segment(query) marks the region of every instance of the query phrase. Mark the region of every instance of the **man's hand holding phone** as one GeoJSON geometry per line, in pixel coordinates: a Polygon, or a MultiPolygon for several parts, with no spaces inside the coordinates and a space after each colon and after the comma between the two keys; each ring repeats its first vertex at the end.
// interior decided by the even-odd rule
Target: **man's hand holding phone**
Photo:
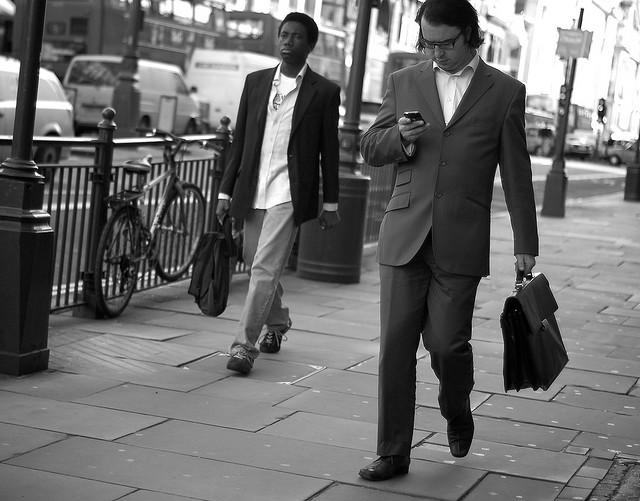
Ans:
{"type": "Polygon", "coordinates": [[[419,136],[426,132],[431,125],[425,121],[419,111],[404,111],[403,116],[398,121],[399,129],[402,139],[406,143],[412,143],[417,140],[419,136]]]}

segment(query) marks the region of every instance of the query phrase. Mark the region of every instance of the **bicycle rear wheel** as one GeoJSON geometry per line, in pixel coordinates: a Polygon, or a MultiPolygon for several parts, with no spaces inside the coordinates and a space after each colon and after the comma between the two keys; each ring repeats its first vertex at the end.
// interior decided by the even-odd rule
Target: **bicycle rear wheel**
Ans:
{"type": "Polygon", "coordinates": [[[156,265],[156,271],[161,278],[167,281],[175,281],[185,273],[195,258],[195,252],[204,232],[206,214],[204,197],[200,189],[195,185],[185,182],[182,186],[183,195],[177,194],[170,200],[165,214],[159,225],[156,235],[155,246],[157,260],[156,265]]]}
{"type": "Polygon", "coordinates": [[[139,261],[136,257],[138,230],[136,226],[136,216],[134,208],[126,206],[116,210],[109,219],[102,233],[97,250],[95,268],[95,288],[98,311],[107,317],[115,317],[121,314],[128,305],[136,285],[139,261]]]}

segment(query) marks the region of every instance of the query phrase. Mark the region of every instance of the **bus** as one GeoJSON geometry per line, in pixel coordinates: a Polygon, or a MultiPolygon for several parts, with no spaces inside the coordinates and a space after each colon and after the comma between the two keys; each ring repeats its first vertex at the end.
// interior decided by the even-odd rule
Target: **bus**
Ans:
{"type": "Polygon", "coordinates": [[[414,65],[429,59],[427,55],[423,53],[413,52],[405,52],[399,51],[390,53],[384,70],[383,80],[385,87],[389,75],[394,72],[406,67],[414,65]]]}
{"type": "MultiPolygon", "coordinates": [[[[223,48],[233,50],[252,52],[274,56],[279,58],[277,34],[281,21],[270,14],[246,11],[230,11],[226,13],[227,33],[223,48]]],[[[346,35],[343,30],[319,25],[319,39],[313,51],[308,58],[308,63],[313,70],[339,85],[344,90],[346,86],[346,72],[345,59],[346,35]]]]}
{"type": "MultiPolygon", "coordinates": [[[[124,55],[129,32],[130,0],[47,0],[41,59],[41,65],[53,71],[61,80],[71,59],[78,54],[101,54],[124,55]]],[[[226,29],[224,3],[216,0],[141,0],[142,12],[138,46],[138,57],[178,65],[184,70],[194,48],[216,48],[226,29]]],[[[28,24],[26,18],[28,0],[16,0],[13,52],[15,57],[20,57],[22,30],[28,24]]]]}

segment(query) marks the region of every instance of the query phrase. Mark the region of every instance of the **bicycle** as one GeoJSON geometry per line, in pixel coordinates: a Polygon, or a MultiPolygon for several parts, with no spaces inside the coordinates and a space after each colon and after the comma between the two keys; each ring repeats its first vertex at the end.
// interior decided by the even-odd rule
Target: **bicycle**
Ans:
{"type": "Polygon", "coordinates": [[[214,150],[214,158],[220,154],[217,147],[206,141],[190,141],[159,129],[139,128],[135,130],[146,135],[163,137],[166,141],[163,153],[163,160],[168,169],[147,183],[142,185],[151,171],[150,154],[139,160],[128,160],[123,163],[124,173],[137,177],[137,182],[131,187],[109,197],[107,201],[113,211],[102,232],[97,249],[95,270],[96,284],[96,305],[101,315],[112,318],[120,315],[128,305],[137,283],[140,263],[146,259],[164,281],[175,281],[185,273],[194,260],[196,250],[205,229],[205,199],[200,188],[194,184],[182,181],[178,177],[176,156],[185,152],[189,144],[197,142],[204,148],[214,150]],[[150,226],[143,220],[139,202],[152,188],[165,180],[166,184],[150,226]]]}

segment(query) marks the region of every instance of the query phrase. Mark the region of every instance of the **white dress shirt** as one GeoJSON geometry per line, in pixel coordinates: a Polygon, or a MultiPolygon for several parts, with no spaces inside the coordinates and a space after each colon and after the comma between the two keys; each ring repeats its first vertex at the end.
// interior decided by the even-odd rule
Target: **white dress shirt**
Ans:
{"type": "Polygon", "coordinates": [[[434,60],[433,65],[438,92],[446,126],[448,125],[464,94],[468,88],[479,62],[479,57],[477,52],[473,59],[463,68],[459,71],[453,74],[447,72],[438,66],[434,60]]]}
{"type": "Polygon", "coordinates": [[[279,65],[276,71],[269,97],[265,130],[261,149],[259,175],[257,188],[253,203],[253,208],[260,209],[267,209],[283,203],[291,201],[291,193],[288,169],[287,153],[292,127],[293,112],[299,92],[300,85],[307,68],[306,64],[294,79],[281,73],[279,65]],[[277,95],[281,96],[279,105],[275,105],[277,95]]]}

